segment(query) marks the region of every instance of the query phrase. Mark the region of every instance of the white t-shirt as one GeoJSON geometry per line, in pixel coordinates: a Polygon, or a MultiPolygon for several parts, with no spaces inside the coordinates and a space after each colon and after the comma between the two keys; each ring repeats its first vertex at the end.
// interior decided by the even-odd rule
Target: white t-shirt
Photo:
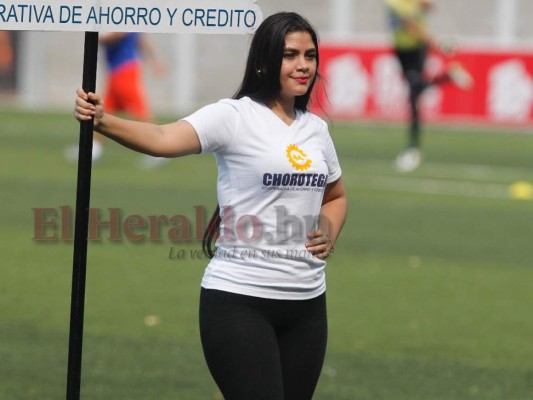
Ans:
{"type": "Polygon", "coordinates": [[[316,228],[326,184],[340,179],[341,170],[326,122],[309,112],[297,112],[295,121],[289,126],[264,105],[245,97],[239,100],[225,99],[202,108],[184,119],[194,127],[198,135],[203,153],[214,152],[218,168],[217,194],[222,218],[221,233],[216,243],[217,250],[207,267],[202,282],[202,287],[258,297],[277,299],[310,299],[325,292],[325,262],[313,256],[306,250],[307,232],[316,228]]]}

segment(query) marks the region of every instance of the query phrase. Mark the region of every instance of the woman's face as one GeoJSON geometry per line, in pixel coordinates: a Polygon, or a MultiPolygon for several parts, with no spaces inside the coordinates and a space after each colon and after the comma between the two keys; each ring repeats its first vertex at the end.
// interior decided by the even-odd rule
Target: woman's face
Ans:
{"type": "Polygon", "coordinates": [[[315,76],[317,67],[317,51],[311,36],[308,32],[293,32],[286,35],[285,40],[285,47],[280,72],[280,98],[286,101],[294,101],[294,97],[306,94],[315,76]]]}

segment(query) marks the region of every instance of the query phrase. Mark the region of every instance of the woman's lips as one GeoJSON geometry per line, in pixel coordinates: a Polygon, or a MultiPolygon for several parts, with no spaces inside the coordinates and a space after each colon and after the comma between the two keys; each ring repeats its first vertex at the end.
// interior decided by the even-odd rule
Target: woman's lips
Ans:
{"type": "Polygon", "coordinates": [[[309,78],[307,77],[298,77],[294,78],[296,81],[302,84],[306,84],[309,80],[309,78]]]}

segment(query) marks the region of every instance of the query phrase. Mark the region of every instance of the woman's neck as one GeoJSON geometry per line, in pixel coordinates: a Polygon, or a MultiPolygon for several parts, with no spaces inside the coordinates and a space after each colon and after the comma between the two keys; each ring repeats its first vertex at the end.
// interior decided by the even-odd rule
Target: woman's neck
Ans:
{"type": "Polygon", "coordinates": [[[290,101],[284,101],[277,99],[267,104],[267,107],[269,107],[273,113],[277,115],[282,121],[289,125],[293,123],[296,118],[296,111],[294,107],[294,100],[290,101]]]}

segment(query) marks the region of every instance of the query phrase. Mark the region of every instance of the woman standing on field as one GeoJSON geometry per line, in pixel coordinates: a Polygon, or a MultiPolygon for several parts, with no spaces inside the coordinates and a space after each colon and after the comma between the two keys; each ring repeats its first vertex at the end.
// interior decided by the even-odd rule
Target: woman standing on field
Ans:
{"type": "Polygon", "coordinates": [[[184,119],[165,125],[128,121],[105,113],[101,96],[79,89],[74,114],[81,121],[94,118],[95,130],[131,149],[156,156],[175,157],[204,152],[214,152],[218,167],[217,193],[219,206],[207,230],[204,245],[212,257],[202,280],[200,300],[200,328],[204,354],[210,371],[226,400],[252,400],[311,399],[321,371],[326,350],[327,332],[325,265],[345,221],[347,203],[337,156],[325,122],[307,110],[309,100],[317,75],[319,60],[317,34],[307,20],[295,13],[282,12],[266,18],[256,32],[251,45],[243,81],[235,96],[204,107],[184,119]],[[212,252],[209,244],[216,235],[216,250],[212,252]]]}

